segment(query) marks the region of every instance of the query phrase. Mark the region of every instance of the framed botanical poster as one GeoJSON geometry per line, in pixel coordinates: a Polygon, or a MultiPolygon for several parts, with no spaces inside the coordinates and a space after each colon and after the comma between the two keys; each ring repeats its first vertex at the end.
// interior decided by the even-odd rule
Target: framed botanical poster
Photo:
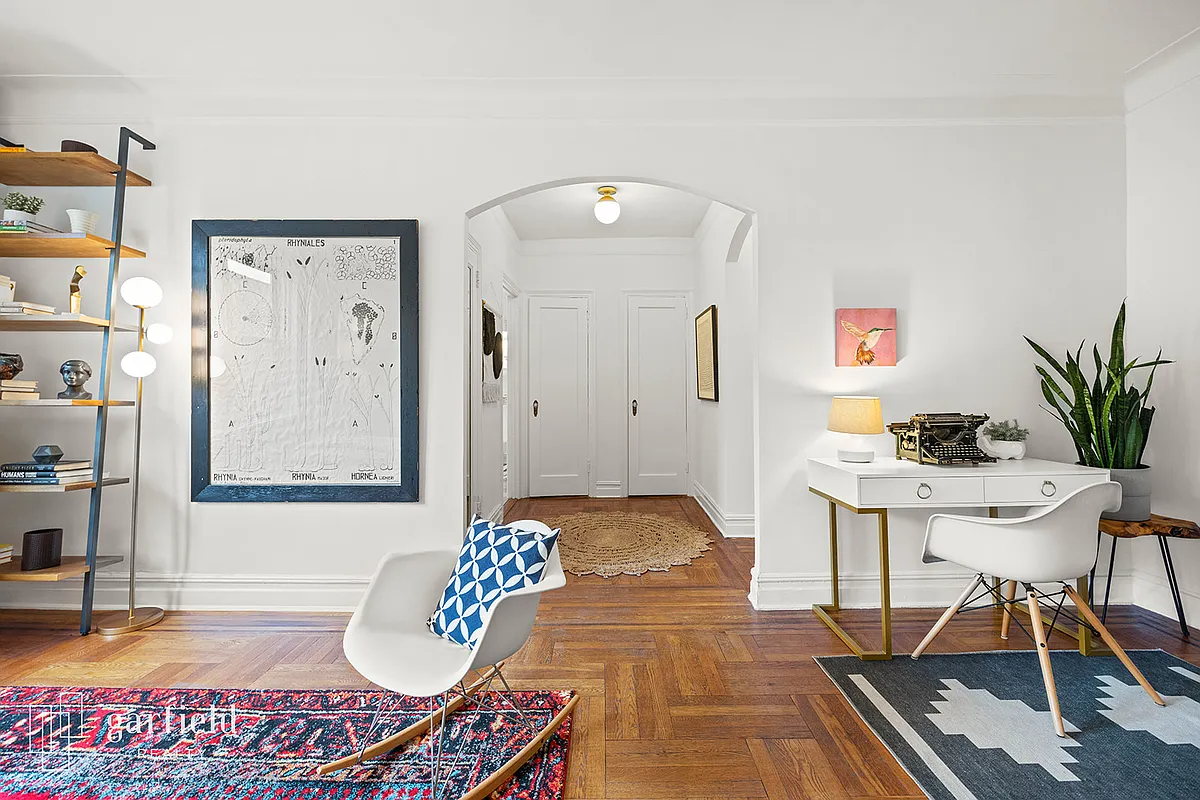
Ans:
{"type": "Polygon", "coordinates": [[[717,309],[715,305],[711,305],[695,318],[697,397],[702,400],[719,401],[717,309]]]}
{"type": "Polygon", "coordinates": [[[414,220],[198,220],[193,222],[192,496],[194,501],[255,502],[412,502],[418,500],[418,223],[414,220]]]}

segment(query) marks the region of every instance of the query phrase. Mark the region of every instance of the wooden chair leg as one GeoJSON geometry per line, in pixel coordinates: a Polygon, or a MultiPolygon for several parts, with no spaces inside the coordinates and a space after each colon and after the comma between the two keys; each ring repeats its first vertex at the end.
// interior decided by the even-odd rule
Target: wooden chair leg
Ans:
{"type": "Polygon", "coordinates": [[[1059,737],[1067,738],[1061,715],[1054,679],[1046,635],[1036,592],[1030,590],[1027,594],[1027,599],[1033,632],[1037,649],[1049,707],[1056,732],[1059,737]]]}
{"type": "Polygon", "coordinates": [[[948,608],[912,654],[910,658],[917,659],[968,599],[983,580],[983,574],[977,574],[972,579],[955,603],[948,608]]]}
{"type": "Polygon", "coordinates": [[[1011,607],[1015,599],[1017,584],[1016,580],[1008,580],[1005,586],[1005,602],[1003,606],[1003,616],[1001,627],[1000,638],[1006,641],[1009,637],[1009,631],[1012,618],[1012,612],[1011,607]]]}
{"type": "Polygon", "coordinates": [[[1150,684],[1088,605],[1073,587],[1064,584],[1067,594],[1083,616],[1098,632],[1105,643],[1113,652],[1155,703],[1160,706],[1166,705],[1162,698],[1150,684]]]}

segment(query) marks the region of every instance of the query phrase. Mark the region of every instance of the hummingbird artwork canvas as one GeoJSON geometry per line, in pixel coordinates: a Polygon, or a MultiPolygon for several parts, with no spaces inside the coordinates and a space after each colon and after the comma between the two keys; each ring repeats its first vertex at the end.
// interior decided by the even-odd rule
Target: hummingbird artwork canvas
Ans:
{"type": "Polygon", "coordinates": [[[872,366],[895,366],[897,362],[896,308],[845,308],[836,310],[835,339],[836,344],[835,365],[839,367],[872,366]]]}

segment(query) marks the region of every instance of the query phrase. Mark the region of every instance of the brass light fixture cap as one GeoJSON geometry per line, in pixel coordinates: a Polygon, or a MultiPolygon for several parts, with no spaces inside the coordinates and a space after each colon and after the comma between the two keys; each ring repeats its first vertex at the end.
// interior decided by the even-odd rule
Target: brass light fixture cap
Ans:
{"type": "Polygon", "coordinates": [[[603,186],[598,188],[598,194],[605,198],[612,198],[617,192],[617,188],[610,186],[603,186]]]}

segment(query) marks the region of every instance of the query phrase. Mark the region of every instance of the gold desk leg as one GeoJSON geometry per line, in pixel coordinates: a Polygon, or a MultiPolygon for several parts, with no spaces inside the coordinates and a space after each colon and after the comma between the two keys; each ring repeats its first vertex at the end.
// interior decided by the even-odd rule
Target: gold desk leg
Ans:
{"type": "Polygon", "coordinates": [[[890,660],[892,656],[888,525],[886,509],[854,512],[877,514],[879,529],[882,650],[869,650],[851,634],[843,629],[829,612],[840,611],[836,504],[830,500],[831,596],[832,602],[828,604],[813,604],[813,612],[828,627],[862,660],[890,660]]]}

